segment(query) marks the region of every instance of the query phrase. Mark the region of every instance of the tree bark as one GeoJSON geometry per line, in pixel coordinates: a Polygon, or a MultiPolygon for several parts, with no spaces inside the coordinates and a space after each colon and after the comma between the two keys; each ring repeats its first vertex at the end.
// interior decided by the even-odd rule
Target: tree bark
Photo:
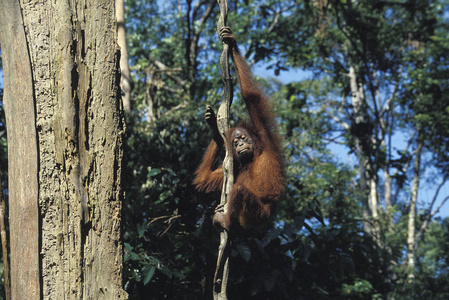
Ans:
{"type": "Polygon", "coordinates": [[[420,164],[422,147],[422,143],[418,141],[418,145],[415,156],[414,169],[414,174],[411,193],[410,205],[410,209],[408,217],[408,223],[407,246],[408,250],[407,255],[407,265],[409,269],[408,278],[413,280],[414,276],[415,258],[416,241],[415,237],[416,231],[416,204],[418,195],[420,176],[420,164]]]}
{"type": "Polygon", "coordinates": [[[19,1],[0,0],[3,11],[1,17],[2,33],[1,40],[5,77],[5,110],[7,119],[8,137],[11,240],[12,299],[125,299],[127,295],[122,288],[122,247],[120,241],[121,208],[123,195],[121,188],[123,117],[120,101],[119,53],[116,41],[116,24],[113,0],[59,1],[19,1]]]}
{"type": "Polygon", "coordinates": [[[349,72],[350,85],[352,96],[353,114],[354,118],[353,125],[354,130],[353,134],[356,145],[356,152],[359,163],[360,187],[362,192],[364,192],[366,196],[362,199],[363,205],[362,209],[364,218],[364,230],[375,237],[378,232],[377,227],[378,212],[377,207],[378,200],[377,189],[377,182],[374,177],[370,161],[371,137],[371,132],[367,131],[369,127],[369,118],[367,113],[363,87],[358,84],[357,77],[354,67],[352,65],[349,72]]]}

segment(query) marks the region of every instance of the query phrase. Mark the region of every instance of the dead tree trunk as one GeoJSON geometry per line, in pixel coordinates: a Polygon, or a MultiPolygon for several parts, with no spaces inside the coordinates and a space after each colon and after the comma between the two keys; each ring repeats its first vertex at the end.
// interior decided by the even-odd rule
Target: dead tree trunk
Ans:
{"type": "Polygon", "coordinates": [[[120,92],[119,53],[116,41],[116,24],[113,0],[59,1],[43,1],[39,2],[0,0],[0,40],[4,64],[5,86],[4,99],[8,133],[10,211],[12,288],[12,299],[123,299],[127,297],[122,288],[122,247],[120,241],[121,208],[123,195],[121,188],[123,119],[120,92]]]}

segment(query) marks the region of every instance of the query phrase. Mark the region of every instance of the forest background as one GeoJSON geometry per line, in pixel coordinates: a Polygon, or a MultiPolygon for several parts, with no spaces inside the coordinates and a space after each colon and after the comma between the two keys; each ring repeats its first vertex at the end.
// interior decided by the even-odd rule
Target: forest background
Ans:
{"type": "MultiPolygon", "coordinates": [[[[255,69],[258,81],[272,100],[279,117],[279,129],[284,137],[288,185],[269,230],[234,240],[231,256],[229,299],[447,299],[449,295],[449,222],[447,211],[449,167],[448,147],[449,143],[449,6],[446,1],[421,1],[417,0],[369,1],[332,0],[296,1],[229,1],[228,24],[234,31],[243,54],[255,69]]],[[[206,106],[218,107],[222,92],[218,61],[222,46],[216,31],[218,8],[215,1],[127,1],[125,14],[131,83],[130,104],[126,111],[126,167],[124,179],[125,198],[123,207],[124,287],[131,299],[200,299],[211,296],[219,234],[212,226],[211,219],[218,197],[199,194],[192,186],[192,176],[212,135],[203,118],[206,106]]],[[[5,121],[2,109],[0,158],[2,166],[7,166],[5,121]]],[[[232,107],[232,120],[239,120],[246,114],[236,86],[236,99],[232,107]]]]}

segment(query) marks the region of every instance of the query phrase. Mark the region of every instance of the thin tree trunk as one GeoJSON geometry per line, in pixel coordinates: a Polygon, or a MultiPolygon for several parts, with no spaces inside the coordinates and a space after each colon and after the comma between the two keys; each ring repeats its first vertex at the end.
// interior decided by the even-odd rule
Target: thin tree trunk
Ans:
{"type": "Polygon", "coordinates": [[[391,233],[394,227],[394,216],[392,212],[393,207],[392,200],[392,178],[390,174],[389,175],[388,167],[384,167],[384,192],[385,204],[387,216],[387,231],[391,233]]]}
{"type": "Polygon", "coordinates": [[[120,84],[122,95],[122,99],[124,110],[128,113],[131,109],[131,105],[130,94],[131,90],[130,75],[129,63],[127,46],[126,41],[126,28],[125,23],[124,4],[124,0],[115,0],[116,13],[117,25],[117,38],[118,44],[120,48],[120,63],[121,75],[120,84]]]}
{"type": "MultiPolygon", "coordinates": [[[[407,255],[407,263],[409,270],[408,279],[414,279],[415,256],[414,254],[416,247],[415,243],[416,223],[416,203],[418,195],[420,175],[420,163],[422,148],[422,143],[418,142],[418,145],[415,156],[414,169],[414,175],[413,179],[411,195],[410,204],[410,211],[408,217],[408,225],[407,246],[408,250],[407,255]]],[[[418,138],[419,141],[419,135],[418,138]]]]}
{"type": "Polygon", "coordinates": [[[373,172],[371,168],[369,157],[370,158],[371,132],[364,131],[370,126],[366,126],[370,122],[366,110],[366,106],[363,87],[358,84],[357,77],[354,67],[351,65],[349,73],[350,85],[352,96],[353,111],[354,121],[353,126],[354,130],[353,135],[356,142],[356,152],[359,162],[360,189],[366,196],[362,199],[363,205],[362,209],[364,220],[364,227],[365,231],[374,236],[378,233],[377,226],[376,224],[378,215],[377,206],[377,182],[373,176],[373,172]]]}

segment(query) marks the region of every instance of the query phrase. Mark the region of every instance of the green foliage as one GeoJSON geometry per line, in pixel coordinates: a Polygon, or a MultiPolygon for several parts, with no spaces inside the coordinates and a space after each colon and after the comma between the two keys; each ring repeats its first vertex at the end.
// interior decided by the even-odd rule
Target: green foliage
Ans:
{"type": "Polygon", "coordinates": [[[348,300],[349,299],[365,299],[371,295],[371,299],[382,299],[381,295],[380,294],[376,294],[372,295],[373,287],[370,282],[362,279],[357,279],[353,285],[351,285],[343,284],[342,291],[343,296],[346,296],[348,300]]]}
{"type": "MultiPolygon", "coordinates": [[[[354,131],[342,129],[336,119],[351,125],[353,121],[348,74],[348,66],[355,66],[358,78],[367,92],[368,114],[375,132],[392,135],[399,128],[409,129],[420,125],[424,130],[445,124],[448,110],[443,93],[447,81],[446,68],[437,63],[446,60],[447,41],[439,13],[444,9],[436,2],[424,2],[334,1],[229,1],[228,23],[236,34],[241,50],[252,64],[261,61],[277,75],[296,67],[312,70],[313,79],[284,84],[276,80],[257,78],[273,101],[279,117],[279,129],[284,137],[288,184],[273,221],[259,232],[234,239],[231,255],[231,270],[228,294],[231,299],[382,299],[392,296],[400,299],[413,293],[437,296],[427,286],[439,286],[443,296],[447,261],[446,253],[447,229],[439,220],[431,221],[431,231],[421,242],[417,257],[422,262],[416,270],[416,280],[409,290],[403,259],[406,240],[407,190],[410,179],[402,168],[412,161],[412,152],[400,149],[393,156],[390,145],[373,143],[368,153],[377,170],[392,169],[398,171],[392,178],[398,196],[376,221],[383,230],[381,243],[363,231],[363,200],[367,192],[360,189],[357,166],[340,162],[328,146],[337,143],[352,157],[356,147],[354,131]],[[381,127],[375,95],[377,90],[392,97],[391,106],[400,102],[404,110],[387,120],[388,128],[381,127]],[[396,93],[390,92],[398,82],[396,93]]],[[[213,229],[211,219],[219,195],[198,194],[191,185],[193,174],[210,139],[210,132],[203,119],[206,104],[216,108],[222,94],[218,62],[221,45],[216,33],[217,6],[202,22],[208,3],[192,1],[131,1],[127,2],[128,41],[133,81],[133,110],[127,117],[126,196],[123,214],[124,234],[125,287],[132,299],[198,299],[211,297],[219,234],[213,229]]],[[[443,166],[448,160],[442,148],[437,151],[436,145],[447,137],[444,131],[426,139],[443,166]]],[[[238,93],[232,108],[232,120],[239,120],[245,113],[238,93]]]]}
{"type": "Polygon", "coordinates": [[[449,100],[448,96],[449,88],[449,79],[447,75],[449,71],[449,67],[447,63],[449,56],[449,44],[447,32],[449,25],[447,22],[443,24],[428,37],[433,42],[420,45],[408,53],[406,58],[407,66],[407,73],[406,73],[408,84],[405,89],[401,102],[411,115],[412,121],[421,130],[425,133],[427,146],[432,150],[438,165],[447,175],[449,171],[448,158],[449,130],[449,100]]]}

